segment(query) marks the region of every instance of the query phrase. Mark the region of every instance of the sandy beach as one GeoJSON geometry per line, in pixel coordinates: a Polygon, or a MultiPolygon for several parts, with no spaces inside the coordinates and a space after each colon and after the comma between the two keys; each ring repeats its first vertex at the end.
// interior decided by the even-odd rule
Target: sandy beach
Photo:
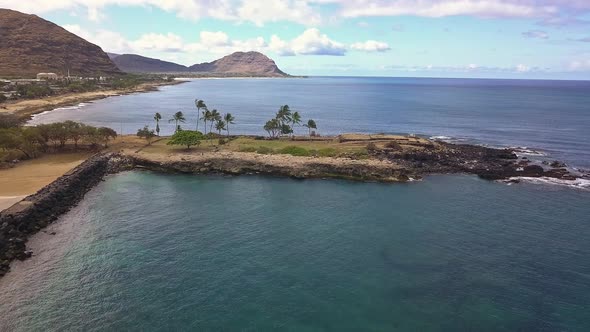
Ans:
{"type": "Polygon", "coordinates": [[[19,100],[15,102],[5,103],[0,106],[0,113],[12,113],[24,117],[29,117],[33,115],[60,107],[76,105],[82,102],[86,102],[121,95],[142,92],[155,91],[160,86],[184,83],[181,81],[174,81],[172,82],[167,82],[147,83],[141,84],[134,88],[123,90],[103,90],[79,93],[70,93],[56,96],[52,96],[39,99],[19,100]]]}
{"type": "Polygon", "coordinates": [[[56,179],[81,163],[92,154],[88,152],[83,152],[79,153],[55,154],[46,155],[33,160],[24,161],[15,167],[7,169],[0,170],[0,210],[4,210],[27,196],[36,192],[56,179]]]}

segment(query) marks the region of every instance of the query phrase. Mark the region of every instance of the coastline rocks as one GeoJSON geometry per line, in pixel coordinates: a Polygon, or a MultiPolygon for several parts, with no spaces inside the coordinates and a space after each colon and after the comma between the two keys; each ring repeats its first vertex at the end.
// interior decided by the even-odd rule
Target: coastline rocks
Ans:
{"type": "Polygon", "coordinates": [[[555,161],[549,165],[554,168],[546,172],[542,166],[533,164],[528,158],[519,160],[514,150],[510,149],[497,149],[473,145],[465,145],[437,142],[442,146],[438,149],[426,149],[419,151],[394,152],[386,149],[376,151],[372,154],[381,159],[387,159],[400,165],[405,169],[422,174],[461,173],[475,174],[486,180],[504,180],[515,177],[549,177],[568,180],[577,178],[564,168],[565,164],[555,161]]]}
{"type": "Polygon", "coordinates": [[[332,163],[310,162],[300,165],[293,164],[285,165],[279,165],[267,162],[263,159],[255,160],[228,157],[224,158],[213,158],[202,160],[196,160],[170,161],[160,162],[134,156],[133,160],[135,167],[156,171],[172,173],[201,174],[215,173],[232,175],[251,174],[258,174],[289,177],[298,179],[309,178],[336,178],[360,181],[403,182],[410,178],[405,171],[394,167],[379,167],[368,164],[358,163],[332,163]]]}
{"type": "Polygon", "coordinates": [[[27,249],[25,244],[28,237],[57,219],[59,215],[65,213],[82,199],[86,192],[99,182],[109,170],[117,171],[122,169],[123,159],[118,161],[114,154],[100,154],[92,157],[39,191],[0,213],[0,275],[5,274],[9,269],[9,262],[14,259],[24,260],[33,254],[27,249]]]}

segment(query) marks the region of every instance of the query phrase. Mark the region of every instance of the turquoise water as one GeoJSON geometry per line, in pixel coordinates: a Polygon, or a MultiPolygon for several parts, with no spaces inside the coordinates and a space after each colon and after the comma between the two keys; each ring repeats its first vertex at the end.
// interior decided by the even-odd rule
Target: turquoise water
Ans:
{"type": "MultiPolygon", "coordinates": [[[[126,134],[134,134],[145,125],[155,126],[153,119],[155,112],[160,112],[165,120],[160,124],[163,134],[172,134],[175,124],[166,122],[176,111],[183,111],[188,118],[184,128],[196,128],[195,98],[205,99],[209,107],[234,114],[236,122],[231,128],[231,133],[265,135],[262,125],[285,103],[301,113],[304,120],[311,118],[316,120],[319,134],[331,135],[349,132],[376,133],[411,133],[429,136],[445,136],[454,141],[502,146],[526,147],[544,153],[578,167],[590,168],[590,81],[556,81],[522,80],[398,78],[344,77],[315,77],[303,79],[201,79],[179,85],[163,87],[160,92],[139,94],[103,99],[96,102],[45,113],[34,118],[32,124],[74,120],[98,126],[108,126],[126,134]]],[[[296,132],[300,134],[308,133],[305,127],[297,127],[296,132]]]]}
{"type": "Polygon", "coordinates": [[[471,176],[436,176],[419,183],[393,185],[314,180],[301,181],[250,176],[234,177],[162,175],[146,172],[129,172],[111,176],[88,194],[87,198],[52,227],[58,234],[45,236],[32,245],[45,246],[33,259],[17,266],[0,284],[0,330],[13,331],[154,331],[177,330],[228,331],[240,330],[335,331],[586,331],[590,330],[590,193],[540,185],[508,185],[483,181],[471,176]]]}

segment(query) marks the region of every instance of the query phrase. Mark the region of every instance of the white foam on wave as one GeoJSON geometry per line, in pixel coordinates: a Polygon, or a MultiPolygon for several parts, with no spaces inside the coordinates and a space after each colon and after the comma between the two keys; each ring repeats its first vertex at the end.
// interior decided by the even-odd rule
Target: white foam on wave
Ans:
{"type": "Polygon", "coordinates": [[[57,111],[72,110],[77,110],[89,105],[91,104],[82,102],[77,105],[71,106],[58,107],[51,110],[46,111],[36,114],[33,115],[31,119],[34,120],[38,117],[41,116],[42,116],[51,112],[57,111]]]}
{"type": "Polygon", "coordinates": [[[429,139],[432,140],[447,142],[450,142],[454,140],[452,137],[442,135],[438,135],[436,136],[430,136],[429,139]]]}
{"type": "Polygon", "coordinates": [[[543,152],[536,150],[531,149],[527,147],[510,147],[510,149],[513,149],[516,154],[520,156],[520,155],[531,156],[547,156],[547,154],[543,152]]]}
{"type": "Polygon", "coordinates": [[[513,181],[521,181],[534,184],[554,185],[570,187],[571,188],[586,190],[590,191],[590,179],[586,179],[578,178],[574,180],[566,180],[547,177],[513,177],[506,180],[506,182],[513,181]]]}

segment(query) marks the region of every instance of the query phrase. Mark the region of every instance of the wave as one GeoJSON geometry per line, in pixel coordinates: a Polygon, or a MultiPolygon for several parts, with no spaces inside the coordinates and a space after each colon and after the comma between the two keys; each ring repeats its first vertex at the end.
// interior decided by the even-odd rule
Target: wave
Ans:
{"type": "Polygon", "coordinates": [[[562,186],[566,186],[566,187],[590,191],[590,179],[586,179],[578,178],[574,180],[566,180],[547,177],[513,177],[503,181],[509,183],[516,181],[520,181],[535,184],[553,185],[562,186]]]}
{"type": "Polygon", "coordinates": [[[531,149],[527,147],[508,147],[513,150],[514,150],[515,153],[520,156],[520,155],[531,156],[547,156],[547,153],[540,151],[531,149]]]}
{"type": "Polygon", "coordinates": [[[452,138],[452,137],[441,135],[437,136],[430,136],[429,139],[434,140],[451,140],[452,138]]]}

